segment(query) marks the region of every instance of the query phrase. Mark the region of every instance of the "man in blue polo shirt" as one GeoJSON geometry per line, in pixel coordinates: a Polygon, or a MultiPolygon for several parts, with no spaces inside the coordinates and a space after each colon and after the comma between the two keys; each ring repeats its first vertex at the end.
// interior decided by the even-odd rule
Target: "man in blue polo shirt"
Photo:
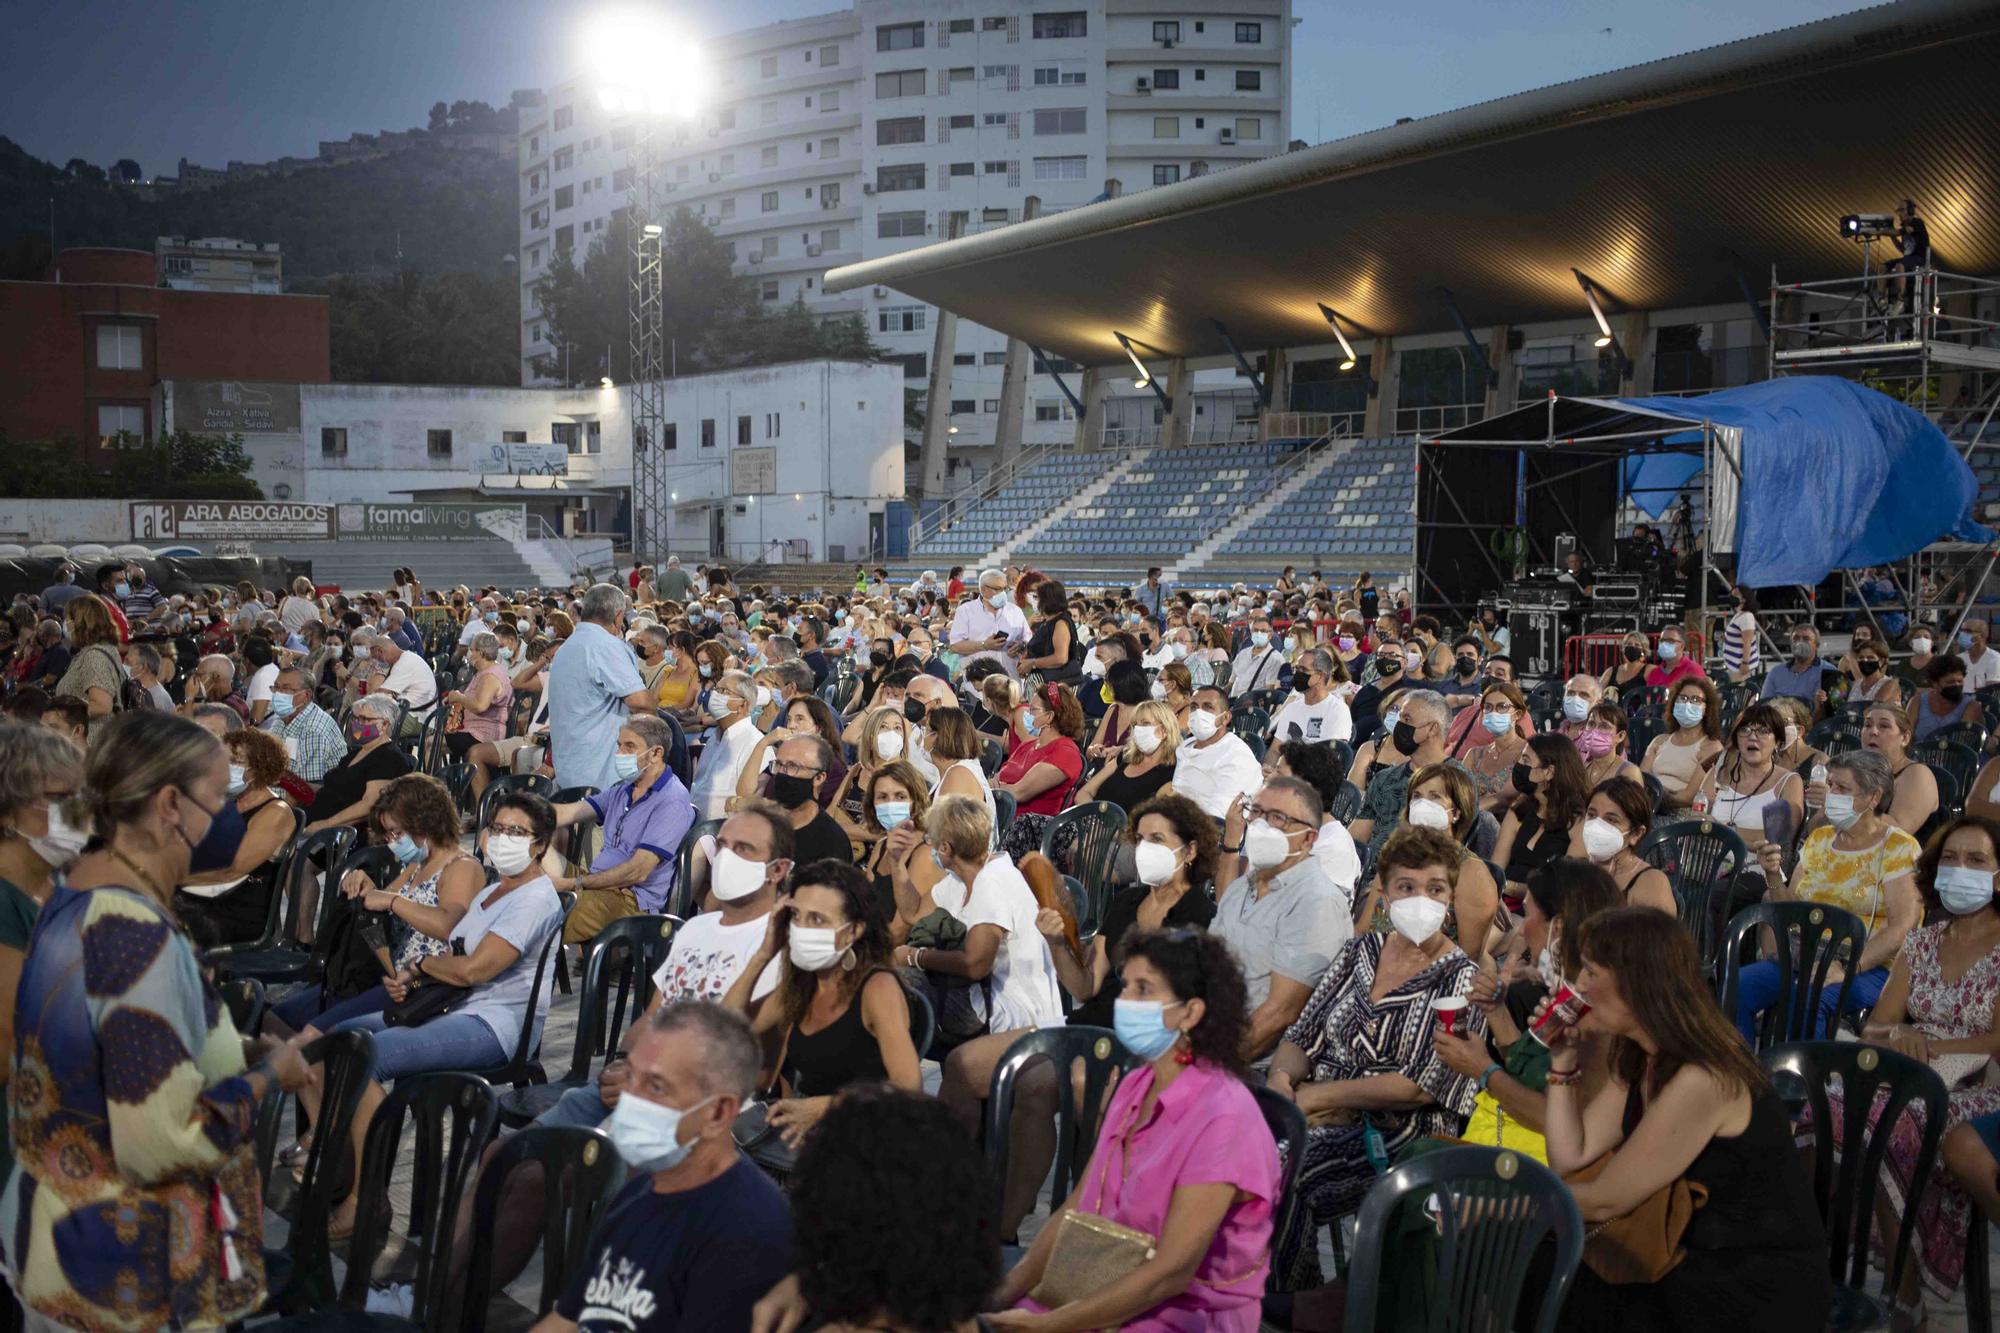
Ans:
{"type": "Polygon", "coordinates": [[[589,941],[613,920],[636,913],[663,913],[675,882],[678,851],[696,819],[688,791],[667,765],[672,739],[670,725],[656,716],[643,714],[628,718],[618,732],[613,762],[620,780],[607,790],[582,801],[556,807],[560,826],[594,822],[603,829],[603,842],[587,873],[556,878],[556,889],[575,891],[579,898],[565,929],[565,944],[589,941]]]}

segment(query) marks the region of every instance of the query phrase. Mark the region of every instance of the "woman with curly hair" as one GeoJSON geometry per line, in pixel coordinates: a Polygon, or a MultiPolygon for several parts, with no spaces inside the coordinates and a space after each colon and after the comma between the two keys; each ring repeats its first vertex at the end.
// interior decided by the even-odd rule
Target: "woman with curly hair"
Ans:
{"type": "Polygon", "coordinates": [[[223,738],[229,761],[228,797],[235,813],[224,810],[223,821],[240,827],[243,835],[230,864],[188,878],[175,893],[175,908],[192,937],[204,948],[256,940],[264,930],[273,893],[282,891],[277,879],[298,822],[277,786],[288,768],[284,745],[267,731],[244,727],[223,738]]]}
{"type": "Polygon", "coordinates": [[[1279,1181],[1278,1156],[1258,1105],[1242,1075],[1248,1004],[1242,973],[1224,941],[1203,930],[1137,931],[1127,940],[1120,959],[1123,990],[1115,1005],[1114,1028],[1126,1050],[1146,1061],[1122,1078],[1110,1100],[1081,1181],[1041,1230],[1029,1252],[998,1285],[991,1322],[997,1328],[1168,1330],[1195,1327],[1227,1333],[1252,1333],[1259,1323],[1279,1181]],[[1043,1285],[1057,1241],[1070,1213],[1093,1214],[1155,1238],[1152,1256],[1130,1272],[1096,1290],[1050,1292],[1043,1285]],[[1030,1292],[1065,1298],[1053,1308],[1030,1292]]]}

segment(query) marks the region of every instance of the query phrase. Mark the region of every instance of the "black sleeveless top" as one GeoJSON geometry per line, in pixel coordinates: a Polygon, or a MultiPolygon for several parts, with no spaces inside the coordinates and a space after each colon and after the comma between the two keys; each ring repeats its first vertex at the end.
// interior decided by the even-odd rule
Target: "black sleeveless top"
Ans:
{"type": "Polygon", "coordinates": [[[1042,619],[1031,633],[1026,655],[1031,658],[1047,657],[1053,653],[1054,629],[1057,624],[1068,626],[1070,641],[1068,655],[1064,663],[1058,666],[1037,668],[1045,683],[1061,683],[1075,686],[1081,679],[1082,645],[1070,616],[1066,613],[1042,619]]]}
{"type": "Polygon", "coordinates": [[[1563,827],[1543,828],[1539,811],[1532,809],[1520,816],[1520,825],[1505,871],[1507,881],[1524,884],[1532,873],[1554,859],[1566,854],[1570,831],[1563,827]]]}
{"type": "Polygon", "coordinates": [[[803,1097],[832,1095],[851,1083],[883,1081],[887,1076],[879,1045],[863,1021],[861,993],[872,971],[857,984],[848,1007],[826,1027],[810,1035],[794,1025],[787,1048],[786,1073],[795,1095],[803,1097]]]}

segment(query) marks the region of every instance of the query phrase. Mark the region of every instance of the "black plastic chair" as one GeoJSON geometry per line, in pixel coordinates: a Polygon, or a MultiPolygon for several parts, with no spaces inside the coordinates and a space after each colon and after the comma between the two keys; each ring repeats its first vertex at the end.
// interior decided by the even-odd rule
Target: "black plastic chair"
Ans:
{"type": "Polygon", "coordinates": [[[1810,728],[1804,738],[1805,745],[1809,748],[1821,751],[1831,756],[1862,748],[1859,723],[1850,723],[1842,717],[1824,721],[1810,728]]]}
{"type": "Polygon", "coordinates": [[[538,959],[514,1052],[506,1063],[474,1072],[492,1084],[510,1084],[517,1087],[546,1083],[547,1076],[539,1057],[542,1034],[539,1030],[544,981],[555,958],[562,948],[562,936],[567,917],[575,906],[576,894],[566,892],[558,895],[562,905],[560,915],[542,949],[538,959]]]}
{"type": "Polygon", "coordinates": [[[513,791],[524,791],[552,800],[557,792],[553,779],[539,774],[503,774],[493,780],[482,795],[473,832],[485,829],[501,796],[513,791]]]}
{"type": "MultiPolygon", "coordinates": [[[[1114,803],[1100,800],[1069,807],[1045,824],[1040,846],[1041,853],[1054,860],[1053,851],[1061,830],[1075,828],[1071,866],[1067,869],[1085,885],[1093,904],[1107,903],[1111,887],[1111,873],[1127,818],[1126,812],[1114,803]]],[[[1102,921],[1096,915],[1087,923],[1079,922],[1093,934],[1102,921]]]]}
{"type": "Polygon", "coordinates": [[[1005,763],[1005,749],[1000,741],[988,738],[982,741],[980,765],[985,776],[990,780],[1005,763]]]}
{"type": "Polygon", "coordinates": [[[1307,1127],[1303,1112],[1292,1099],[1262,1085],[1254,1085],[1251,1091],[1276,1143],[1285,1147],[1281,1162],[1280,1194],[1273,1211],[1273,1236],[1283,1236],[1301,1202],[1297,1193],[1297,1185],[1302,1172],[1306,1145],[1307,1127]]]}
{"type": "MultiPolygon", "coordinates": [[[[1941,1078],[1926,1065],[1886,1048],[1857,1042],[1807,1041],[1772,1046],[1760,1055],[1768,1071],[1802,1089],[1813,1133],[1813,1189],[1828,1235],[1832,1276],[1836,1284],[1833,1329],[1887,1328],[1888,1311],[1901,1282],[1913,1238],[1921,1191],[1929,1185],[1946,1120],[1947,1093],[1941,1078]],[[1865,1291],[1871,1266],[1870,1237],[1877,1223],[1876,1203],[1884,1161],[1895,1128],[1908,1108],[1922,1111],[1922,1132],[1911,1178],[1917,1195],[1906,1201],[1878,1300],[1865,1291]],[[1828,1093],[1837,1079],[1841,1092],[1840,1114],[1837,1123],[1828,1093]]],[[[1982,1245],[1976,1263],[1983,1269],[1987,1260],[1982,1245]]],[[[1974,1231],[1984,1236],[1983,1222],[1974,1231]]]]}
{"type": "MultiPolygon", "coordinates": [[[[307,880],[305,858],[299,860],[296,880],[289,888],[290,907],[283,917],[279,942],[270,948],[224,947],[204,953],[203,960],[215,969],[218,978],[254,977],[268,986],[284,982],[317,980],[322,964],[328,924],[339,894],[339,882],[352,870],[363,870],[379,887],[391,881],[398,866],[394,856],[385,847],[375,846],[349,850],[324,877],[315,914],[312,947],[290,943],[307,880]]],[[[352,830],[342,829],[322,832],[345,832],[352,836],[352,830]]]]}
{"type": "Polygon", "coordinates": [[[1586,1230],[1569,1188],[1547,1167],[1514,1151],[1467,1146],[1427,1153],[1390,1170],[1377,1181],[1362,1203],[1348,1279],[1344,1326],[1358,1331],[1378,1328],[1382,1262],[1393,1240],[1392,1225],[1404,1204],[1436,1196],[1437,1270],[1427,1292],[1433,1304],[1428,1327],[1458,1333],[1507,1333],[1514,1328],[1533,1257],[1545,1243],[1553,1243],[1553,1262],[1546,1285],[1534,1294],[1540,1303],[1532,1327],[1539,1333],[1552,1333],[1582,1257],[1586,1230]]]}
{"type": "Polygon", "coordinates": [[[1939,814],[1948,819],[1962,812],[1982,765],[1981,755],[1976,748],[1935,734],[1910,748],[1909,757],[1928,766],[1939,781],[1939,814]]]}
{"type": "MultiPolygon", "coordinates": [[[[535,1317],[545,1316],[587,1258],[587,1245],[610,1201],[626,1181],[626,1167],[607,1135],[592,1129],[537,1126],[509,1136],[480,1173],[474,1193],[474,1217],[498,1217],[508,1175],[528,1163],[541,1166],[544,1185],[541,1255],[541,1280],[535,1317]]],[[[492,1280],[493,1228],[475,1227],[460,1333],[485,1333],[492,1280]]]]}
{"type": "Polygon", "coordinates": [[[1270,729],[1270,717],[1264,709],[1240,700],[1231,707],[1231,718],[1229,730],[1247,742],[1255,740],[1261,742],[1263,735],[1270,729]]]}
{"type": "MultiPolygon", "coordinates": [[[[351,847],[357,836],[357,830],[347,827],[324,829],[305,837],[294,837],[274,885],[262,930],[255,940],[220,946],[207,952],[211,958],[260,952],[289,946],[293,937],[291,931],[315,862],[331,865],[339,861],[351,847]]],[[[304,827],[304,811],[294,811],[299,827],[304,827]]]]}
{"type": "Polygon", "coordinates": [[[718,833],[724,821],[718,819],[699,822],[690,828],[678,851],[675,881],[667,902],[668,914],[686,921],[697,913],[700,898],[695,881],[695,854],[699,840],[718,833]]]}
{"type": "Polygon", "coordinates": [[[1350,781],[1344,781],[1328,813],[1330,817],[1344,827],[1353,821],[1360,814],[1365,796],[1358,787],[1350,781]]]}
{"type": "Polygon", "coordinates": [[[1636,855],[1667,875],[1676,899],[1679,919],[1694,939],[1705,969],[1713,974],[1735,877],[1751,865],[1750,854],[1739,836],[1726,826],[1707,819],[1662,825],[1649,832],[1637,845],[1636,855]]]}
{"type": "Polygon", "coordinates": [[[218,985],[218,991],[238,1033],[245,1036],[254,1036],[259,1032],[266,1005],[266,992],[262,982],[253,977],[227,979],[218,985]]]}
{"type": "MultiPolygon", "coordinates": [[[[588,869],[586,855],[593,824],[579,822],[572,825],[560,835],[562,843],[561,853],[572,865],[588,869]]],[[[600,789],[594,786],[580,785],[554,791],[549,798],[552,804],[559,806],[581,802],[600,793],[600,789]]]]}
{"type": "Polygon", "coordinates": [[[1768,928],[1776,938],[1777,951],[1774,957],[1782,978],[1777,1001],[1756,1020],[1757,1050],[1781,1043],[1815,1040],[1819,1005],[1830,984],[1827,976],[1835,962],[1842,965],[1830,1031],[1844,1010],[1852,982],[1852,970],[1864,947],[1867,932],[1858,918],[1842,909],[1820,903],[1788,901],[1756,903],[1740,911],[1731,921],[1723,941],[1724,973],[1719,994],[1725,1016],[1733,1022],[1738,1011],[1740,975],[1745,942],[1757,931],[1768,928]]]}
{"type": "Polygon", "coordinates": [[[298,1314],[330,1305],[336,1297],[328,1223],[336,1202],[349,1183],[346,1168],[351,1164],[350,1135],[353,1118],[373,1073],[373,1037],[361,1031],[338,1031],[321,1036],[300,1052],[307,1063],[322,1066],[320,1120],[316,1123],[295,1199],[286,1249],[275,1261],[267,1250],[267,1278],[271,1292],[267,1307],[283,1314],[298,1314]]]}
{"type": "Polygon", "coordinates": [[[637,1022],[650,1002],[653,991],[652,977],[665,959],[680,921],[670,916],[634,915],[612,921],[592,940],[579,1003],[574,1052],[569,1070],[558,1080],[515,1088],[499,1097],[499,1117],[511,1128],[531,1123],[571,1089],[590,1085],[593,1056],[615,1052],[628,1022],[637,1022]]]}
{"type": "Polygon", "coordinates": [[[910,1012],[910,1032],[913,1045],[920,1059],[928,1052],[935,1036],[936,1026],[934,1011],[927,996],[919,990],[905,984],[904,989],[910,1012]]]}
{"type": "Polygon", "coordinates": [[[1066,1197],[1093,1149],[1106,1091],[1114,1077],[1145,1062],[1125,1049],[1109,1029],[1077,1025],[1041,1029],[1023,1034],[1009,1048],[995,1068],[987,1104],[985,1130],[987,1155],[997,1181],[1005,1182],[1016,1083],[1023,1069],[1036,1058],[1046,1058],[1054,1067],[1058,1098],[1057,1143],[1051,1199],[1058,1201],[1066,1197]],[[1083,1104],[1077,1104],[1071,1066],[1081,1058],[1085,1071],[1083,1104]]]}
{"type": "Polygon", "coordinates": [[[470,819],[473,813],[471,795],[474,767],[470,762],[454,762],[442,764],[436,775],[451,794],[454,806],[461,818],[470,819]]]}
{"type": "Polygon", "coordinates": [[[1989,1250],[1992,1226],[1976,1207],[1970,1216],[1964,1266],[1964,1290],[1968,1333],[1993,1333],[1991,1306],[1991,1282],[1989,1268],[1989,1250]]]}
{"type": "MultiPolygon", "coordinates": [[[[1989,733],[1985,725],[1968,722],[1959,722],[1937,729],[1918,744],[1926,745],[1938,742],[1950,742],[1968,747],[1976,752],[1983,750],[1989,733]]],[[[1983,705],[1987,702],[1988,695],[1984,692],[1979,696],[1983,705]]],[[[1990,710],[1988,716],[1994,716],[1990,710]]]]}
{"type": "Polygon", "coordinates": [[[1017,807],[1017,799],[1013,793],[997,789],[991,792],[995,805],[994,835],[996,842],[1004,837],[1014,820],[1017,807]]]}

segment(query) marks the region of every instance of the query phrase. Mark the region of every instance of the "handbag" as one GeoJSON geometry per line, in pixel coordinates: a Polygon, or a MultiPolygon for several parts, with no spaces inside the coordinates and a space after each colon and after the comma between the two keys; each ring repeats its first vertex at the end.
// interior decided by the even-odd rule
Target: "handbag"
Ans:
{"type": "MultiPolygon", "coordinates": [[[[1097,1293],[1147,1263],[1156,1254],[1156,1237],[1094,1213],[1073,1209],[1065,1212],[1042,1276],[1029,1297],[1050,1311],[1097,1293]]],[[[1113,1148],[1108,1145],[1099,1149],[1100,1168],[1099,1197],[1101,1207],[1113,1148]]]]}
{"type": "MultiPolygon", "coordinates": [[[[1656,1283],[1674,1269],[1687,1254],[1681,1240],[1696,1210],[1707,1203],[1708,1187],[1682,1176],[1664,1185],[1627,1214],[1591,1228],[1586,1234],[1583,1261],[1602,1281],[1612,1285],[1656,1283]]],[[[1595,1180],[1615,1153],[1607,1152],[1589,1164],[1562,1176],[1568,1185],[1595,1180]]]]}
{"type": "Polygon", "coordinates": [[[402,1001],[392,1003],[384,1009],[384,1026],[414,1028],[449,1012],[472,995],[472,987],[425,980],[413,986],[402,1001]]]}

